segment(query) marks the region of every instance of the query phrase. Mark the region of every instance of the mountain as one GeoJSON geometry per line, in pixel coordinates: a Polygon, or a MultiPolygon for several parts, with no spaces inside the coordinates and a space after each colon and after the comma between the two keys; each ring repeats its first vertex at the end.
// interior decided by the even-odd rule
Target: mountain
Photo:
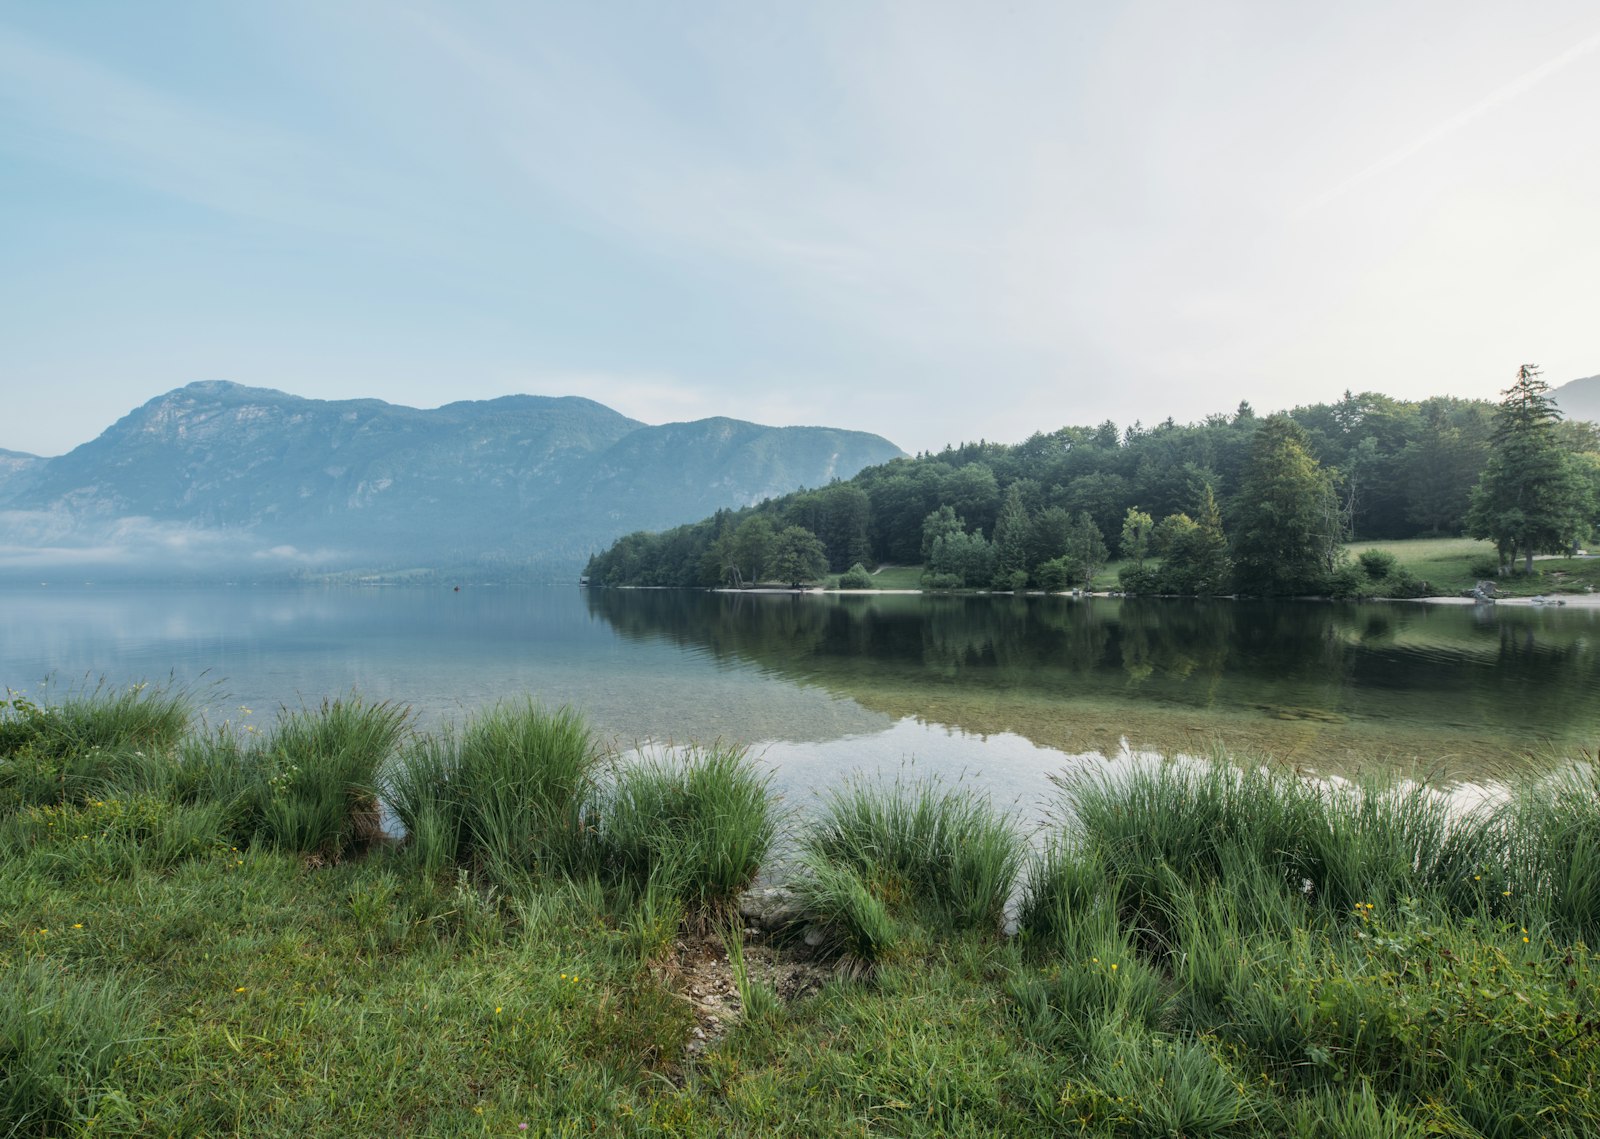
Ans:
{"type": "Polygon", "coordinates": [[[0,500],[4,499],[8,487],[20,487],[23,483],[45,460],[33,455],[0,448],[0,500]]]}
{"type": "Polygon", "coordinates": [[[1568,419],[1586,420],[1600,422],[1600,375],[1571,381],[1549,392],[1568,419]]]}
{"type": "Polygon", "coordinates": [[[724,418],[650,427],[586,398],[520,395],[421,410],[372,399],[325,401],[224,382],[203,382],[165,393],[131,412],[90,442],[52,460],[0,451],[0,548],[0,566],[59,562],[193,577],[211,571],[424,567],[546,576],[572,575],[591,551],[634,529],[658,529],[839,477],[903,454],[878,435],[816,427],[773,428],[724,418]]]}

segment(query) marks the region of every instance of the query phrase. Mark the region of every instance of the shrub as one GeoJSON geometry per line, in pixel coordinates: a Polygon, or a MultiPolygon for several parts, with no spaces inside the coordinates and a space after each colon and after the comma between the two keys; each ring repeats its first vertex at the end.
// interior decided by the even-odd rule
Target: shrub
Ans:
{"type": "Polygon", "coordinates": [[[847,590],[869,590],[875,588],[874,580],[871,574],[860,562],[853,564],[839,579],[839,588],[847,590]]]}
{"type": "Polygon", "coordinates": [[[1342,600],[1354,600],[1375,596],[1376,590],[1373,582],[1359,563],[1347,562],[1334,571],[1327,580],[1326,589],[1329,596],[1342,600]]]}
{"type": "Polygon", "coordinates": [[[1399,568],[1389,575],[1385,582],[1384,595],[1393,598],[1414,598],[1426,596],[1431,592],[1431,586],[1428,581],[1416,578],[1411,572],[1403,568],[1399,568]]]}
{"type": "Polygon", "coordinates": [[[1036,567],[1035,576],[1041,588],[1050,592],[1064,592],[1077,586],[1077,582],[1074,575],[1074,565],[1063,557],[1045,561],[1036,567]]]}
{"type": "Polygon", "coordinates": [[[1028,583],[1028,574],[1022,570],[1018,570],[997,576],[993,583],[993,588],[999,591],[1009,591],[1015,593],[1022,593],[1026,591],[1028,583]]]}
{"type": "Polygon", "coordinates": [[[924,572],[921,577],[920,584],[922,589],[930,591],[950,591],[962,588],[964,584],[962,577],[956,574],[924,572]]]}
{"type": "Polygon", "coordinates": [[[1361,569],[1370,580],[1379,581],[1389,576],[1396,568],[1398,563],[1395,555],[1388,551],[1373,548],[1362,552],[1357,559],[1361,569]]]}
{"type": "Polygon", "coordinates": [[[1494,557],[1480,556],[1470,561],[1468,568],[1470,574],[1477,579],[1494,579],[1500,576],[1500,564],[1494,557]]]}
{"type": "Polygon", "coordinates": [[[1152,566],[1143,567],[1125,566],[1118,572],[1119,586],[1123,591],[1134,594],[1151,594],[1163,592],[1161,574],[1152,566]]]}

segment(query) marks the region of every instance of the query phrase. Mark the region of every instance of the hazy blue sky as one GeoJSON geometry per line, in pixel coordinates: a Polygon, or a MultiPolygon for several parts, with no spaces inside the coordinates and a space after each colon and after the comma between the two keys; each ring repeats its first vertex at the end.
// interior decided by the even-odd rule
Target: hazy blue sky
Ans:
{"type": "Polygon", "coordinates": [[[720,413],[772,423],[821,423],[876,431],[913,451],[979,437],[1011,441],[1068,423],[1199,418],[1248,398],[1261,410],[1335,398],[1344,389],[1492,397],[1524,362],[1540,362],[1553,384],[1600,371],[1600,8],[1593,2],[1282,3],[776,2],[211,2],[8,0],[0,15],[0,446],[52,455],[89,439],[138,402],[195,379],[226,379],[327,398],[370,396],[421,406],[515,392],[587,395],[651,423],[720,413]]]}

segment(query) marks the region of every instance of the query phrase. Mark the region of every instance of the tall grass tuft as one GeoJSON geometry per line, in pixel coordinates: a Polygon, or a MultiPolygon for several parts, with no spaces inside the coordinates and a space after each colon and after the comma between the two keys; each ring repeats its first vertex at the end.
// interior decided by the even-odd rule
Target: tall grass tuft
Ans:
{"type": "Polygon", "coordinates": [[[93,981],[71,976],[50,960],[28,959],[4,971],[0,991],[0,1121],[8,1126],[7,1135],[48,1134],[86,1122],[94,1113],[121,1056],[129,1049],[147,1018],[140,995],[113,972],[93,981]]]}
{"type": "Polygon", "coordinates": [[[1110,880],[1103,860],[1095,850],[1061,836],[1057,836],[1029,860],[1018,915],[1018,933],[1028,940],[1049,947],[1073,943],[1078,928],[1088,915],[1116,909],[1115,883],[1110,880]]]}
{"type": "Polygon", "coordinates": [[[775,808],[768,791],[768,777],[759,771],[742,748],[715,744],[641,759],[618,768],[599,813],[599,843],[608,871],[631,884],[659,883],[678,897],[690,919],[703,923],[722,917],[755,879],[773,843],[776,830],[775,808]]]}
{"type": "Polygon", "coordinates": [[[1600,946],[1600,767],[1577,763],[1548,777],[1520,783],[1499,814],[1497,829],[1506,857],[1506,888],[1520,895],[1517,901],[1533,905],[1560,935],[1600,946]]]}
{"type": "Polygon", "coordinates": [[[118,691],[101,686],[86,694],[71,696],[56,705],[40,705],[16,694],[0,703],[0,810],[81,800],[121,786],[145,789],[160,778],[167,756],[188,730],[193,714],[187,693],[140,683],[118,691]]]}
{"type": "Polygon", "coordinates": [[[255,777],[256,821],[260,838],[280,847],[334,860],[377,839],[381,833],[377,797],[380,770],[394,751],[405,728],[408,714],[404,708],[385,702],[371,705],[355,697],[324,701],[319,708],[285,712],[264,744],[250,755],[255,777]]]}
{"type": "Polygon", "coordinates": [[[1069,828],[1077,832],[1082,843],[1097,850],[1109,879],[1120,882],[1125,899],[1151,921],[1161,926],[1184,888],[1238,878],[1275,883],[1279,891],[1337,911],[1365,901],[1403,897],[1424,890],[1439,892],[1464,913],[1480,908],[1483,867],[1493,862],[1493,829],[1483,815],[1459,809],[1424,784],[1392,778],[1367,778],[1354,783],[1310,780],[1284,770],[1235,766],[1225,761],[1167,760],[1120,774],[1098,771],[1060,778],[1069,828]]]}
{"type": "Polygon", "coordinates": [[[260,755],[263,745],[225,724],[212,730],[187,736],[178,746],[165,783],[165,793],[173,802],[185,806],[215,806],[221,810],[221,832],[234,844],[247,842],[254,837],[259,812],[267,789],[261,785],[266,777],[260,755]]]}
{"type": "Polygon", "coordinates": [[[1096,1049],[1103,1061],[1093,1067],[1096,1092],[1117,1132],[1149,1137],[1182,1136],[1191,1139],[1208,1139],[1257,1133],[1255,1126],[1258,1107],[1247,1080],[1231,1068],[1207,1039],[1160,1036],[1139,1031],[1106,1029],[1106,1040],[1096,1049]]]}
{"type": "Polygon", "coordinates": [[[744,952],[743,930],[736,917],[723,925],[721,937],[740,1003],[741,1020],[748,1026],[771,1026],[782,1009],[782,1000],[770,986],[751,976],[748,962],[744,952]]]}
{"type": "Polygon", "coordinates": [[[821,814],[802,834],[802,850],[813,874],[824,864],[854,873],[871,892],[890,907],[916,913],[941,929],[999,929],[1022,864],[1023,842],[1012,826],[984,797],[966,791],[946,789],[931,781],[909,784],[897,781],[889,790],[858,783],[827,795],[821,814]]]}
{"type": "Polygon", "coordinates": [[[1380,1100],[1365,1081],[1357,1087],[1317,1092],[1295,1101],[1288,1111],[1285,1132],[1290,1139],[1426,1139],[1432,1132],[1423,1122],[1408,1115],[1400,1104],[1380,1100]]]}
{"type": "Polygon", "coordinates": [[[852,968],[861,971],[871,970],[893,956],[903,941],[902,931],[877,890],[865,880],[857,867],[833,864],[811,852],[801,857],[802,874],[795,884],[796,894],[802,906],[816,924],[831,935],[832,949],[842,954],[852,968]]]}
{"type": "Polygon", "coordinates": [[[422,739],[389,769],[384,779],[384,797],[406,828],[414,856],[426,869],[437,870],[449,865],[470,865],[494,879],[508,880],[522,874],[577,873],[593,858],[585,814],[594,789],[599,750],[583,719],[569,708],[547,713],[529,702],[499,706],[470,718],[465,727],[422,739]]]}

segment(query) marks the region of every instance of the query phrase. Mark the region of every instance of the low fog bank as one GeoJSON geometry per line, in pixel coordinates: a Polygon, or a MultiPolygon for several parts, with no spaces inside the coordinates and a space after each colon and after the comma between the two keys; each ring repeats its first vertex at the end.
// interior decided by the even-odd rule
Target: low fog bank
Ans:
{"type": "Polygon", "coordinates": [[[383,549],[296,545],[250,529],[211,528],[134,516],[87,520],[60,512],[0,511],[0,584],[78,581],[111,582],[283,582],[317,580],[498,580],[535,582],[576,581],[580,563],[570,558],[479,556],[457,549],[383,549]]]}

